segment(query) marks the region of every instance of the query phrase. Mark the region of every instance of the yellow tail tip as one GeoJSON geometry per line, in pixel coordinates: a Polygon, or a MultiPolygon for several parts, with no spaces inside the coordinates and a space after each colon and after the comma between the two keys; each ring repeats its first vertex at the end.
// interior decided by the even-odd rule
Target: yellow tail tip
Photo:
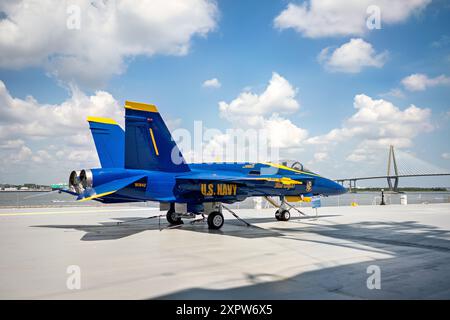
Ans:
{"type": "Polygon", "coordinates": [[[158,110],[156,106],[151,104],[139,103],[141,102],[126,101],[125,104],[125,108],[134,110],[150,112],[158,112],[158,110]]]}
{"type": "Polygon", "coordinates": [[[87,119],[88,122],[93,122],[109,124],[118,125],[118,124],[114,119],[108,118],[96,117],[91,116],[87,117],[87,119]]]}

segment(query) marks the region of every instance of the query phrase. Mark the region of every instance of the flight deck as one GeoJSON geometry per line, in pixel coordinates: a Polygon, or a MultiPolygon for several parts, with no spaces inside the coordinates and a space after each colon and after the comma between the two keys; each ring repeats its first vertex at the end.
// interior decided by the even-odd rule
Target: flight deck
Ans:
{"type": "Polygon", "coordinates": [[[292,211],[291,221],[277,221],[274,217],[274,209],[240,209],[234,211],[252,226],[247,226],[224,210],[225,223],[221,230],[210,230],[204,221],[191,224],[187,219],[183,225],[170,228],[165,218],[165,213],[153,208],[126,206],[0,209],[0,299],[432,299],[450,299],[450,204],[416,204],[405,205],[339,207],[319,207],[317,218],[312,208],[302,208],[308,216],[301,216],[292,211]],[[379,272],[378,287],[373,282],[374,271],[379,272]],[[161,214],[161,218],[144,219],[161,214]]]}

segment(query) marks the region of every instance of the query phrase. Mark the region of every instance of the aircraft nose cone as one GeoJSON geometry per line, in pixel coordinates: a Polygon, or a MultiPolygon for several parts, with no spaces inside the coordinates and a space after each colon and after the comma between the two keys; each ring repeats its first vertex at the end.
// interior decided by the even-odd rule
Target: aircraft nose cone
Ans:
{"type": "Polygon", "coordinates": [[[322,179],[318,184],[323,187],[323,194],[330,195],[338,195],[343,194],[347,192],[347,188],[346,188],[337,182],[330,179],[322,179]]]}
{"type": "Polygon", "coordinates": [[[337,194],[342,194],[347,193],[348,190],[345,187],[338,183],[335,183],[335,187],[337,194]]]}

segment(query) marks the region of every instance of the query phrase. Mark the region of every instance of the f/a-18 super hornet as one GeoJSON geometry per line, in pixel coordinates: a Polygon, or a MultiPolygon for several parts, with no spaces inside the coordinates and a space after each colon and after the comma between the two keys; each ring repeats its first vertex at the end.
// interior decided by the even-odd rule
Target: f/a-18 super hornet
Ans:
{"type": "Polygon", "coordinates": [[[77,196],[78,201],[96,200],[105,203],[139,202],[152,201],[159,202],[161,210],[167,210],[167,219],[170,224],[181,224],[183,218],[194,218],[198,215],[206,216],[209,228],[220,229],[225,221],[222,212],[222,205],[242,201],[249,197],[280,197],[281,203],[275,213],[275,218],[280,221],[286,221],[290,219],[289,202],[298,201],[314,196],[338,195],[347,192],[343,186],[308,170],[300,162],[268,163],[186,163],[155,105],[126,101],[125,106],[125,132],[114,120],[106,118],[88,117],[90,127],[102,168],[88,169],[71,172],[69,180],[69,190],[63,190],[77,196]]]}

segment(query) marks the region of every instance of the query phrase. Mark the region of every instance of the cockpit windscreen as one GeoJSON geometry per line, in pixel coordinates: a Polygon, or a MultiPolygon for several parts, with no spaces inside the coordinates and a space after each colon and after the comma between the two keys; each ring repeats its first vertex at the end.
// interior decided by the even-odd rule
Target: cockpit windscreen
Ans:
{"type": "Polygon", "coordinates": [[[278,162],[280,164],[287,167],[292,168],[296,170],[308,172],[312,172],[307,168],[300,162],[296,160],[282,160],[278,162]]]}

